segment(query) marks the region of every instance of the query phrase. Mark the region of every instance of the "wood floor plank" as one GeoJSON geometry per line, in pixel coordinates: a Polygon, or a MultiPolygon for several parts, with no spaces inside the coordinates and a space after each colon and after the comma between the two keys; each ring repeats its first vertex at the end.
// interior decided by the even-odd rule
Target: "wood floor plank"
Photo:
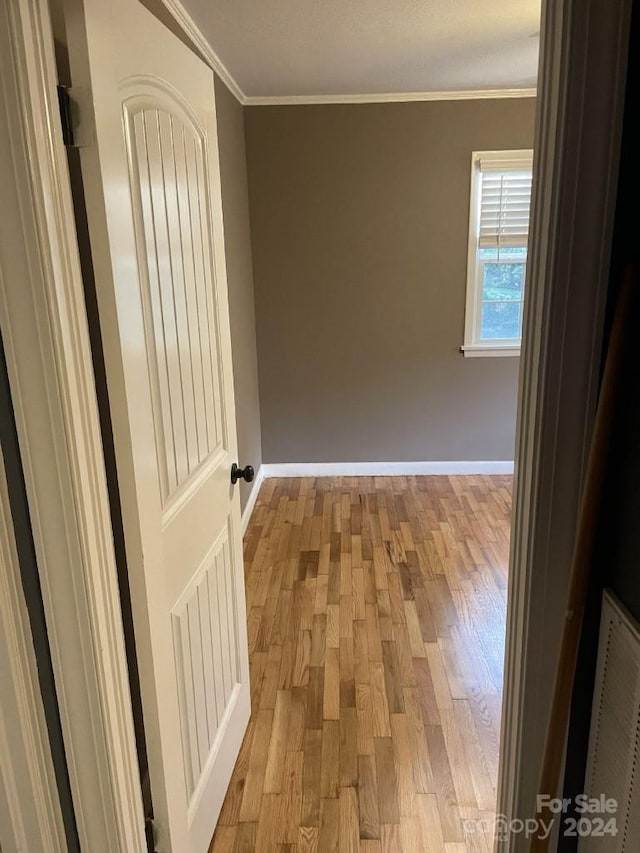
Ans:
{"type": "Polygon", "coordinates": [[[276,696],[278,690],[287,690],[291,689],[293,685],[294,665],[296,650],[296,641],[290,637],[287,637],[282,644],[281,651],[280,668],[279,668],[277,681],[275,686],[276,690],[276,696]]]}
{"type": "Polygon", "coordinates": [[[393,751],[392,737],[376,737],[374,743],[380,819],[384,823],[398,823],[400,818],[398,799],[398,786],[393,751]]]}
{"type": "Polygon", "coordinates": [[[475,794],[473,779],[470,770],[470,764],[465,746],[458,724],[458,718],[453,709],[441,712],[441,725],[456,795],[456,801],[461,814],[465,817],[467,812],[474,812],[478,807],[475,794]]]}
{"type": "Polygon", "coordinates": [[[321,767],[320,797],[325,798],[336,798],[339,794],[339,767],[340,745],[340,724],[338,720],[324,720],[322,734],[321,767]]]}
{"type": "Polygon", "coordinates": [[[382,662],[382,651],[380,629],[376,604],[367,603],[365,607],[366,615],[367,637],[369,658],[370,662],[382,662]]]}
{"type": "Polygon", "coordinates": [[[428,661],[423,659],[414,659],[414,670],[416,674],[417,687],[416,694],[422,713],[425,725],[440,725],[440,714],[430,667],[428,661]]]}
{"type": "Polygon", "coordinates": [[[371,755],[358,755],[358,790],[359,812],[359,835],[361,839],[380,839],[380,824],[375,756],[371,755]]]}
{"type": "Polygon", "coordinates": [[[298,640],[296,646],[296,654],[292,682],[292,686],[304,686],[308,684],[311,646],[311,630],[301,630],[298,635],[298,640]]]}
{"type": "Polygon", "coordinates": [[[324,666],[310,667],[306,714],[306,727],[310,729],[318,729],[322,728],[323,714],[324,684],[324,666]]]}
{"type": "Polygon", "coordinates": [[[393,639],[393,623],[391,617],[391,607],[388,589],[379,589],[377,592],[377,604],[378,620],[380,635],[381,642],[391,642],[393,639]]]}
{"type": "Polygon", "coordinates": [[[456,841],[463,840],[463,835],[455,790],[448,756],[441,726],[428,726],[426,732],[429,751],[434,777],[437,781],[437,796],[441,823],[444,838],[448,841],[456,841]]]}
{"type": "Polygon", "coordinates": [[[234,770],[221,811],[218,824],[232,826],[238,823],[241,805],[244,792],[252,746],[255,727],[255,721],[250,721],[247,728],[234,770]]]}
{"type": "Polygon", "coordinates": [[[413,688],[405,688],[403,692],[405,699],[405,706],[409,723],[411,739],[413,771],[415,788],[418,793],[432,793],[436,790],[431,761],[429,755],[424,720],[421,709],[418,691],[413,688]]]}
{"type": "Polygon", "coordinates": [[[319,832],[319,828],[317,827],[300,826],[298,833],[297,853],[318,853],[319,832]]]}
{"type": "Polygon", "coordinates": [[[234,853],[255,853],[257,834],[257,822],[238,823],[234,849],[234,853]]]}
{"type": "Polygon", "coordinates": [[[359,849],[359,822],[357,788],[350,786],[340,788],[339,803],[339,845],[341,853],[358,853],[359,849]]]}
{"type": "Polygon", "coordinates": [[[355,708],[355,671],[354,648],[354,639],[353,635],[349,637],[344,637],[340,638],[339,657],[340,689],[340,708],[347,707],[355,708]]]}
{"type": "Polygon", "coordinates": [[[387,700],[390,713],[404,713],[404,701],[402,689],[402,682],[396,644],[392,642],[383,641],[382,648],[384,675],[387,700]]]}
{"type": "Polygon", "coordinates": [[[393,625],[393,634],[395,649],[397,656],[399,672],[399,676],[402,687],[412,687],[417,685],[417,679],[407,630],[405,623],[397,623],[393,625]]]}
{"type": "Polygon", "coordinates": [[[374,736],[379,737],[391,736],[389,716],[389,710],[387,698],[383,663],[375,662],[371,661],[370,666],[371,700],[372,708],[374,736]]]}
{"type": "Polygon", "coordinates": [[[429,597],[426,590],[423,588],[414,590],[414,596],[416,607],[416,611],[421,631],[422,638],[424,642],[436,642],[437,635],[429,602],[429,597]]]}
{"type": "Polygon", "coordinates": [[[320,809],[320,823],[318,839],[318,849],[319,853],[338,853],[339,849],[339,800],[334,798],[332,799],[322,799],[320,809]]]}
{"type": "Polygon", "coordinates": [[[366,621],[357,619],[354,623],[354,677],[356,684],[369,684],[369,659],[368,642],[366,621]]]}
{"type": "Polygon", "coordinates": [[[340,604],[327,604],[326,625],[326,644],[327,648],[339,648],[340,630],[340,604]]]}
{"type": "Polygon", "coordinates": [[[303,776],[303,794],[301,824],[307,826],[318,826],[320,814],[321,753],[322,745],[322,731],[317,729],[308,729],[305,734],[303,776]]]}
{"type": "Polygon", "coordinates": [[[369,684],[356,684],[356,710],[357,732],[357,755],[374,755],[374,745],[373,741],[374,735],[373,707],[371,697],[371,689],[369,684]]]}
{"type": "Polygon", "coordinates": [[[311,667],[317,667],[324,666],[326,641],[327,619],[326,613],[314,613],[311,635],[311,640],[310,659],[309,663],[311,667]]]}
{"type": "Polygon", "coordinates": [[[233,853],[235,844],[237,829],[237,825],[218,825],[216,832],[209,848],[209,853],[233,853]]]}
{"type": "Polygon", "coordinates": [[[278,689],[280,671],[283,655],[283,647],[279,644],[272,644],[269,649],[262,683],[260,698],[260,709],[273,709],[275,706],[275,702],[278,689]]]}
{"type": "Polygon", "coordinates": [[[394,824],[381,824],[381,847],[382,853],[410,853],[410,851],[403,849],[401,839],[400,826],[399,822],[394,824]]]}
{"type": "Polygon", "coordinates": [[[262,798],[259,818],[256,833],[256,844],[255,849],[256,853],[271,853],[276,848],[278,835],[281,798],[280,794],[273,794],[265,793],[262,798]]]}
{"type": "Polygon", "coordinates": [[[417,658],[421,658],[425,657],[425,644],[422,637],[422,631],[417,612],[415,601],[411,600],[409,601],[404,601],[404,606],[405,618],[412,655],[417,658]]]}
{"type": "Polygon", "coordinates": [[[381,853],[382,849],[380,840],[368,839],[360,839],[360,843],[359,847],[360,853],[381,853]]]}
{"type": "Polygon", "coordinates": [[[273,718],[273,711],[266,709],[257,711],[255,723],[255,729],[239,815],[238,822],[258,822],[267,757],[273,718]]]}
{"type": "Polygon", "coordinates": [[[366,616],[365,587],[364,576],[364,571],[361,565],[354,565],[352,569],[352,590],[353,600],[352,611],[354,620],[364,620],[366,616]]]}
{"type": "Polygon", "coordinates": [[[340,704],[340,681],[339,648],[327,648],[326,653],[324,672],[323,720],[332,719],[336,720],[339,719],[340,704]]]}
{"type": "Polygon", "coordinates": [[[423,846],[422,849],[427,853],[441,853],[444,848],[444,842],[441,824],[441,820],[436,794],[418,794],[416,798],[416,812],[420,823],[423,846]]]}
{"type": "Polygon", "coordinates": [[[458,728],[465,746],[465,754],[468,766],[472,779],[478,808],[483,811],[490,811],[495,802],[495,789],[492,784],[491,775],[486,765],[475,727],[472,715],[467,702],[457,701],[454,705],[454,712],[456,716],[458,728]]]}
{"type": "Polygon", "coordinates": [[[437,642],[424,644],[427,656],[432,685],[434,690],[436,702],[438,709],[452,709],[452,700],[450,689],[440,648],[437,642]]]}
{"type": "Polygon", "coordinates": [[[425,844],[422,835],[422,829],[419,818],[417,814],[413,814],[402,817],[399,827],[400,833],[400,845],[398,849],[405,851],[420,851],[424,853],[425,849],[425,844]]]}
{"type": "Polygon", "coordinates": [[[269,743],[263,788],[263,793],[281,793],[282,781],[288,738],[291,704],[291,690],[279,690],[277,694],[271,734],[269,743]]]}
{"type": "Polygon", "coordinates": [[[259,706],[263,675],[266,667],[267,653],[259,651],[250,656],[249,674],[250,688],[250,699],[252,712],[254,712],[259,706]]]}
{"type": "Polygon", "coordinates": [[[492,833],[464,835],[462,820],[471,816],[493,824],[497,777],[512,480],[510,476],[365,477],[268,479],[263,483],[245,539],[245,568],[252,714],[224,802],[209,853],[271,852],[278,853],[329,853],[333,850],[366,853],[456,853],[463,850],[490,853],[492,833]]]}
{"type": "Polygon", "coordinates": [[[339,727],[340,738],[339,753],[339,783],[341,787],[353,787],[357,785],[358,775],[357,752],[357,713],[355,707],[341,707],[339,727]]]}
{"type": "Polygon", "coordinates": [[[405,714],[391,714],[391,738],[397,782],[397,793],[399,810],[402,818],[415,814],[415,797],[416,789],[413,774],[413,743],[409,720],[405,714]]]}
{"type": "Polygon", "coordinates": [[[287,751],[284,765],[282,795],[280,802],[280,810],[278,818],[278,830],[277,837],[279,841],[295,845],[298,841],[298,831],[301,818],[303,783],[304,753],[301,749],[300,751],[287,751]]]}
{"type": "Polygon", "coordinates": [[[291,691],[291,703],[289,719],[289,725],[286,748],[292,751],[304,750],[304,734],[306,726],[306,714],[309,691],[308,687],[294,687],[291,691]]]}

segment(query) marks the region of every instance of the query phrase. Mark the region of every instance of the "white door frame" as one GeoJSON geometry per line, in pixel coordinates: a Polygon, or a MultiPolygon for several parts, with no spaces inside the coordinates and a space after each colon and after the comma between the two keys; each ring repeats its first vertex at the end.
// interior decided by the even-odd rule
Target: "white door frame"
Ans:
{"type": "Polygon", "coordinates": [[[66,156],[61,133],[56,90],[56,68],[47,0],[13,0],[0,4],[0,83],[4,113],[0,118],[0,181],[3,188],[3,208],[0,214],[0,318],[37,559],[73,801],[81,848],[92,853],[143,853],[146,849],[143,814],[117,579],[94,380],[66,156]]]}
{"type": "Polygon", "coordinates": [[[63,853],[67,848],[63,821],[51,754],[28,613],[24,597],[12,518],[9,511],[9,499],[3,455],[0,448],[0,683],[2,687],[0,711],[0,846],[5,850],[27,850],[31,853],[63,853]]]}
{"type": "MultiPolygon", "coordinates": [[[[10,192],[4,208],[16,214],[0,223],[0,315],[24,469],[78,827],[83,849],[108,853],[145,851],[143,819],[102,449],[68,175],[55,94],[56,75],[47,0],[13,0],[0,13],[0,72],[6,114],[0,140],[0,172],[10,192]]],[[[521,373],[515,498],[498,811],[508,816],[529,815],[536,787],[577,511],[598,388],[609,252],[615,200],[629,1],[545,0],[544,6],[532,230],[521,373]]],[[[187,35],[191,40],[197,29],[177,0],[163,0],[187,35]]],[[[524,850],[522,835],[499,844],[501,850],[524,850]]]]}
{"type": "MultiPolygon", "coordinates": [[[[531,229],[519,393],[514,502],[508,596],[505,671],[497,812],[509,819],[535,816],[535,803],[562,627],[564,622],[570,564],[599,387],[612,232],[616,201],[631,0],[588,1],[544,0],[543,11],[531,229]]],[[[497,851],[528,851],[530,842],[521,834],[496,840],[497,851]]]]}

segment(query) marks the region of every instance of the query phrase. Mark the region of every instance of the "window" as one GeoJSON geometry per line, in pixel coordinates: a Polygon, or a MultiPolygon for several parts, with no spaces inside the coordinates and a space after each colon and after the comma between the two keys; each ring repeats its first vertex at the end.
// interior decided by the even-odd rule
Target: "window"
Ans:
{"type": "Polygon", "coordinates": [[[524,289],[527,255],[532,175],[532,150],[473,152],[472,160],[471,196],[465,327],[464,356],[518,355],[520,350],[524,289]]]}

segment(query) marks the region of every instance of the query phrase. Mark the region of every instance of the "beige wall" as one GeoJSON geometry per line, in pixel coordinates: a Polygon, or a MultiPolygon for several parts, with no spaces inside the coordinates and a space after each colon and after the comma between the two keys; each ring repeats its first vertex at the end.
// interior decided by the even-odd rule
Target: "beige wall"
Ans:
{"type": "Polygon", "coordinates": [[[533,141],[534,99],[403,103],[399,104],[250,107],[245,112],[257,324],[262,438],[264,462],[502,460],[513,459],[519,358],[465,359],[459,352],[463,334],[471,150],[530,147],[533,141]]]}
{"type": "MultiPolygon", "coordinates": [[[[257,470],[262,460],[256,348],[255,320],[245,145],[243,114],[243,107],[216,76],[216,95],[226,256],[228,283],[239,464],[243,465],[249,463],[257,470]]],[[[241,503],[244,509],[251,486],[240,482],[241,503]]]]}

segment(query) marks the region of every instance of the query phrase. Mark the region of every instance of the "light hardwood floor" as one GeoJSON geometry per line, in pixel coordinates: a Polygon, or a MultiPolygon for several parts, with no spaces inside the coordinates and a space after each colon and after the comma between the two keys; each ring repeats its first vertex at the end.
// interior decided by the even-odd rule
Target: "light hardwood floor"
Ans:
{"type": "Polygon", "coordinates": [[[496,791],[512,478],[503,476],[369,478],[275,479],[264,482],[245,542],[247,607],[250,651],[252,714],[210,851],[255,851],[398,853],[490,851],[493,829],[472,831],[468,819],[493,822],[496,791]]]}

